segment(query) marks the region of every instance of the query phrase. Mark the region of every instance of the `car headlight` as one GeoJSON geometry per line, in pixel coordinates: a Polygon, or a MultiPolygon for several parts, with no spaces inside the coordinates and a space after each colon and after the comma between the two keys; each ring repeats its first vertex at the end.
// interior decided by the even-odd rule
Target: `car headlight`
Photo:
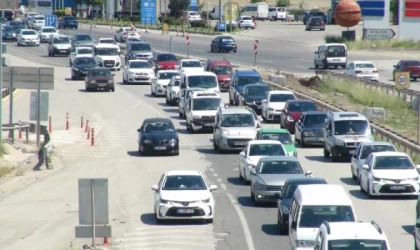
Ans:
{"type": "Polygon", "coordinates": [[[209,203],[210,202],[210,198],[203,200],[200,201],[203,203],[209,203]]]}
{"type": "Polygon", "coordinates": [[[282,210],[284,214],[289,214],[289,208],[285,206],[282,206],[282,210]]]}
{"type": "Polygon", "coordinates": [[[150,140],[146,139],[141,142],[144,144],[150,144],[153,142],[150,140]]]}
{"type": "Polygon", "coordinates": [[[176,139],[171,139],[170,141],[169,139],[169,144],[173,144],[172,145],[176,144],[176,139]]]}
{"type": "Polygon", "coordinates": [[[93,83],[96,83],[96,80],[92,80],[89,82],[93,83]]]}
{"type": "Polygon", "coordinates": [[[256,188],[260,190],[265,190],[267,187],[268,186],[261,183],[256,183],[256,188]]]}
{"type": "Polygon", "coordinates": [[[160,203],[164,204],[168,204],[170,202],[168,200],[160,199],[160,203]]]}
{"type": "Polygon", "coordinates": [[[292,116],[288,115],[287,115],[286,119],[288,120],[286,121],[293,122],[294,120],[294,118],[292,116]]]}
{"type": "Polygon", "coordinates": [[[374,176],[372,176],[373,181],[378,181],[379,182],[383,179],[379,178],[378,178],[374,176]]]}
{"type": "Polygon", "coordinates": [[[335,144],[338,146],[344,146],[345,144],[345,142],[341,140],[335,140],[335,144]]]}
{"type": "Polygon", "coordinates": [[[75,71],[79,71],[79,69],[75,67],[72,69],[75,71]]]}
{"type": "Polygon", "coordinates": [[[306,240],[297,240],[296,243],[297,246],[300,247],[312,247],[314,245],[314,241],[306,240]]]}
{"type": "Polygon", "coordinates": [[[315,135],[313,131],[306,131],[303,133],[304,135],[305,136],[311,137],[315,135]]]}
{"type": "Polygon", "coordinates": [[[419,181],[420,179],[420,177],[415,177],[413,178],[409,178],[406,180],[413,181],[419,181]]]}
{"type": "Polygon", "coordinates": [[[229,131],[227,130],[222,130],[222,134],[225,135],[229,135],[229,131]]]}
{"type": "Polygon", "coordinates": [[[195,119],[199,120],[197,119],[201,119],[201,116],[197,115],[193,115],[193,119],[195,120],[195,119]]]}

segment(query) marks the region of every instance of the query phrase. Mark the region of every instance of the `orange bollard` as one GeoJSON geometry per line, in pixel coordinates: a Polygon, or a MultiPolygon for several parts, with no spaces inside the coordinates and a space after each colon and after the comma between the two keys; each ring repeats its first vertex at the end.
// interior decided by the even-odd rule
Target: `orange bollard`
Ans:
{"type": "Polygon", "coordinates": [[[69,130],[69,113],[66,113],[66,130],[69,130]]]}
{"type": "Polygon", "coordinates": [[[109,238],[108,237],[104,237],[104,240],[103,245],[109,246],[110,245],[109,238]]]}
{"type": "MultiPolygon", "coordinates": [[[[22,139],[22,132],[21,128],[19,128],[18,135],[18,139],[22,139]]],[[[21,125],[21,121],[19,119],[19,127],[21,125]]]]}
{"type": "Polygon", "coordinates": [[[86,120],[86,123],[85,132],[88,132],[88,129],[91,129],[87,126],[89,125],[89,120],[86,120]]]}
{"type": "Polygon", "coordinates": [[[81,118],[81,128],[83,129],[84,120],[83,119],[83,115],[81,118]]]}
{"type": "Polygon", "coordinates": [[[94,128],[92,128],[91,131],[91,146],[94,146],[95,142],[94,137],[94,128]]]}
{"type": "Polygon", "coordinates": [[[52,121],[51,116],[49,116],[48,127],[49,133],[52,133],[52,121]]]}
{"type": "Polygon", "coordinates": [[[90,126],[87,131],[87,134],[86,139],[90,139],[90,126]]]}

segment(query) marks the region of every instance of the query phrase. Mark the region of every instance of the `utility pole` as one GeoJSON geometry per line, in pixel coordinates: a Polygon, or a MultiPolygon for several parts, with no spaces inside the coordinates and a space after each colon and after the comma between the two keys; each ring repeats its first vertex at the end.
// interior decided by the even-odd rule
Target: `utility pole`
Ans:
{"type": "Polygon", "coordinates": [[[222,0],[219,0],[219,7],[218,5],[219,11],[219,23],[223,22],[222,21],[222,0]]]}
{"type": "MultiPolygon", "coordinates": [[[[3,37],[2,25],[4,21],[4,12],[3,10],[2,12],[2,16],[0,22],[0,57],[1,61],[0,66],[0,91],[4,90],[3,89],[3,41],[2,37],[3,37]]],[[[0,144],[4,143],[3,142],[3,129],[2,131],[3,125],[2,113],[3,109],[2,100],[0,100],[0,144]]],[[[3,1],[2,8],[4,10],[4,3],[3,1]]],[[[11,90],[11,95],[13,94],[12,91],[14,90],[11,90]]]]}
{"type": "Polygon", "coordinates": [[[133,11],[133,0],[131,0],[130,5],[130,17],[132,17],[133,11]]]}

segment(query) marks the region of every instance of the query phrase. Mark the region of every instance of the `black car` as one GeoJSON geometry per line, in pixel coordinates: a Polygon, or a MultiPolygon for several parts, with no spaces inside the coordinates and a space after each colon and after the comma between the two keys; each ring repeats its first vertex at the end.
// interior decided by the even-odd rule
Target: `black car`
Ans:
{"type": "Polygon", "coordinates": [[[78,20],[73,16],[63,16],[58,22],[58,26],[59,30],[60,28],[64,29],[69,28],[73,29],[78,29],[78,20]]]}
{"type": "Polygon", "coordinates": [[[288,225],[291,202],[295,191],[299,185],[322,184],[327,184],[326,180],[322,178],[310,177],[299,177],[295,178],[287,179],[283,187],[283,190],[277,202],[278,215],[277,218],[277,223],[281,234],[288,234],[288,225]]]}
{"type": "Polygon", "coordinates": [[[25,28],[25,23],[22,21],[11,21],[7,24],[12,27],[13,27],[17,34],[19,34],[21,30],[25,28]]]}
{"type": "Polygon", "coordinates": [[[71,79],[73,80],[80,79],[84,79],[87,75],[90,69],[95,68],[97,67],[97,63],[95,59],[92,57],[77,57],[73,62],[72,66],[71,67],[71,79]]]}
{"type": "Polygon", "coordinates": [[[15,30],[12,26],[3,26],[2,29],[2,40],[5,41],[16,41],[17,39],[17,34],[15,30]]]}
{"type": "Polygon", "coordinates": [[[323,19],[324,23],[327,23],[327,17],[325,13],[321,11],[315,10],[311,10],[313,11],[305,12],[304,15],[303,20],[303,24],[306,25],[308,21],[311,17],[321,17],[323,19]]]}
{"type": "Polygon", "coordinates": [[[217,36],[211,43],[211,49],[210,47],[211,52],[228,52],[232,51],[236,53],[237,51],[237,45],[233,37],[229,36],[217,36]]]}
{"type": "Polygon", "coordinates": [[[179,139],[177,131],[174,126],[171,120],[167,118],[148,118],[143,121],[141,128],[137,130],[139,132],[138,149],[140,155],[149,154],[164,154],[179,155],[179,139]]]}
{"type": "Polygon", "coordinates": [[[310,111],[302,114],[301,118],[296,122],[295,127],[295,141],[300,143],[301,147],[305,147],[307,145],[324,145],[323,134],[323,130],[325,126],[325,121],[327,118],[327,111],[310,111]]]}
{"type": "Polygon", "coordinates": [[[249,84],[244,87],[243,92],[239,97],[239,105],[243,106],[247,106],[255,110],[256,113],[260,115],[261,113],[261,108],[262,100],[266,99],[267,95],[270,90],[269,86],[265,84],[249,84]]]}
{"type": "Polygon", "coordinates": [[[313,29],[318,29],[322,31],[326,30],[325,29],[325,23],[323,17],[317,16],[313,16],[311,17],[310,17],[306,25],[306,28],[304,28],[308,31],[311,31],[313,29]]]}

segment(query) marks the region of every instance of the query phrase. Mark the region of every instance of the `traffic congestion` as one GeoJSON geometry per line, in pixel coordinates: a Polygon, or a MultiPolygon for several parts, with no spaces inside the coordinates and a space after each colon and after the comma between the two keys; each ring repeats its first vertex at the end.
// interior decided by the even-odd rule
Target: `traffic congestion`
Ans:
{"type": "MultiPolygon", "coordinates": [[[[108,92],[118,91],[118,85],[135,85],[150,92],[150,98],[162,99],[164,108],[176,108],[177,118],[147,117],[133,134],[137,145],[137,155],[143,157],[162,157],[167,155],[176,158],[182,155],[183,142],[179,134],[187,132],[190,138],[203,135],[211,141],[214,154],[233,155],[237,158],[232,168],[237,168],[237,180],[247,187],[253,208],[275,210],[276,216],[271,219],[279,235],[287,236],[290,249],[339,250],[391,250],[391,244],[380,224],[372,220],[361,222],[350,195],[341,185],[328,182],[322,175],[314,175],[309,164],[303,164],[299,157],[302,149],[315,148],[319,156],[334,163],[345,162],[348,166],[347,176],[353,179],[370,200],[380,196],[397,196],[403,199],[418,199],[420,180],[419,168],[407,153],[399,152],[392,143],[375,140],[375,133],[366,117],[357,112],[330,112],[321,110],[314,102],[297,98],[293,92],[278,90],[266,82],[257,70],[233,67],[229,60],[223,58],[202,60],[181,58],[173,53],[155,51],[153,44],[147,41],[134,26],[122,27],[107,37],[96,37],[78,29],[74,35],[69,35],[63,30],[39,24],[40,16],[32,13],[29,23],[14,21],[2,26],[6,39],[13,41],[7,46],[36,46],[45,45],[45,55],[54,61],[56,56],[68,58],[68,77],[74,82],[83,82],[85,92],[101,91],[108,92]],[[178,119],[182,120],[184,125],[178,126],[178,119]]],[[[153,211],[156,222],[193,220],[211,224],[219,214],[215,192],[220,192],[220,186],[211,184],[205,172],[182,169],[167,169],[150,189],[153,194],[153,211]]],[[[328,44],[319,47],[319,59],[314,60],[315,67],[346,67],[348,59],[343,56],[346,49],[344,44],[328,44]]],[[[210,52],[232,51],[239,53],[233,37],[223,35],[215,38],[210,47],[210,52]]],[[[420,248],[420,224],[416,224],[414,232],[415,250],[420,248]]],[[[376,67],[370,76],[374,81],[378,79],[376,67]]],[[[367,65],[371,62],[356,61],[352,64],[367,65]]]]}

